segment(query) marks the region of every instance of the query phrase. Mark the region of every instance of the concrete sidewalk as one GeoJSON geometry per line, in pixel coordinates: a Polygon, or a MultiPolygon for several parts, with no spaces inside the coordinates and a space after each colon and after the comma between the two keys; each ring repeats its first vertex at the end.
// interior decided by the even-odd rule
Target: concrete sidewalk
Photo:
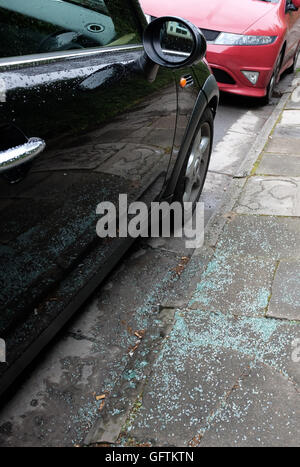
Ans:
{"type": "Polygon", "coordinates": [[[88,437],[87,444],[105,442],[130,446],[300,446],[300,75],[298,74],[289,93],[283,96],[275,121],[269,129],[270,134],[261,135],[262,150],[257,155],[256,148],[248,158],[248,164],[242,168],[228,193],[222,209],[208,228],[205,246],[194,254],[181,278],[182,288],[176,291],[176,297],[164,305],[156,321],[157,326],[166,336],[161,346],[152,345],[152,353],[136,359],[133,369],[115,395],[114,403],[88,437]],[[130,396],[132,401],[130,409],[125,409],[126,402],[130,396]],[[150,371],[143,371],[143,377],[137,377],[147,365],[150,371]],[[134,391],[129,397],[130,384],[134,391]]]}

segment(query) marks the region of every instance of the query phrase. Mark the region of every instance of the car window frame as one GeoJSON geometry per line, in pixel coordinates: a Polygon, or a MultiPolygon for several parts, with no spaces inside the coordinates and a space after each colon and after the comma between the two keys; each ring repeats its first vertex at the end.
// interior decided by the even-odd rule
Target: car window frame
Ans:
{"type": "Polygon", "coordinates": [[[130,10],[136,25],[137,31],[140,37],[140,42],[136,44],[112,45],[108,45],[96,47],[88,47],[81,50],[76,49],[72,50],[36,53],[25,55],[0,57],[0,71],[15,68],[21,66],[29,66],[32,64],[46,64],[52,62],[75,58],[85,57],[116,52],[126,49],[135,50],[143,50],[143,37],[144,31],[148,23],[144,14],[141,8],[138,0],[125,0],[130,10]]]}
{"type": "Polygon", "coordinates": [[[87,48],[80,51],[77,50],[65,52],[61,51],[55,52],[48,52],[37,54],[25,55],[0,58],[0,71],[17,68],[24,66],[37,65],[44,65],[69,59],[84,58],[88,58],[89,56],[93,56],[116,53],[126,50],[143,50],[143,44],[130,44],[111,47],[87,48]]]}

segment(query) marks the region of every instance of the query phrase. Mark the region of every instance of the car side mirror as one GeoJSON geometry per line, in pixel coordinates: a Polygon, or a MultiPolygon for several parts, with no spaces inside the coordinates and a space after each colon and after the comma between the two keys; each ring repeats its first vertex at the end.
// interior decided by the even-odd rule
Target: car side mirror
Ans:
{"type": "Polygon", "coordinates": [[[205,55],[207,47],[206,41],[199,29],[190,22],[181,18],[177,17],[166,16],[155,19],[146,28],[144,34],[143,43],[145,52],[151,61],[158,65],[174,69],[192,65],[192,64],[201,60],[205,55]]]}

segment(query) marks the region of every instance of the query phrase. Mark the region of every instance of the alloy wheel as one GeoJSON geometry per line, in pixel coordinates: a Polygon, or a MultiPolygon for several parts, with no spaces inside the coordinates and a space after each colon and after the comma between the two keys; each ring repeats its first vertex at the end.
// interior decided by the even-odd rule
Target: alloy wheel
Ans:
{"type": "Polygon", "coordinates": [[[204,122],[200,127],[193,144],[187,164],[185,176],[185,183],[183,197],[183,202],[189,202],[194,203],[198,200],[206,175],[208,162],[209,162],[212,135],[210,126],[208,122],[204,122]]]}

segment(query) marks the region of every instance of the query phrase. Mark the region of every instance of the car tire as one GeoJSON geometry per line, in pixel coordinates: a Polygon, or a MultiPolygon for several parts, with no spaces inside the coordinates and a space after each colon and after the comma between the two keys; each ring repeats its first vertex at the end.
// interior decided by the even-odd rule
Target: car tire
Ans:
{"type": "Polygon", "coordinates": [[[269,84],[268,84],[266,96],[263,99],[264,104],[269,104],[272,98],[276,84],[277,84],[278,79],[281,66],[283,57],[283,52],[281,52],[278,58],[274,67],[272,75],[269,84]]]}
{"type": "Polygon", "coordinates": [[[300,52],[300,44],[299,44],[295,55],[294,58],[293,64],[288,68],[287,68],[286,72],[290,74],[293,74],[296,70],[296,66],[300,52]]]}
{"type": "Polygon", "coordinates": [[[195,132],[188,152],[181,170],[180,175],[175,190],[173,200],[178,201],[183,205],[184,202],[192,202],[194,211],[195,206],[201,195],[207,174],[212,148],[214,128],[214,122],[212,110],[207,107],[200,119],[195,132]]]}

